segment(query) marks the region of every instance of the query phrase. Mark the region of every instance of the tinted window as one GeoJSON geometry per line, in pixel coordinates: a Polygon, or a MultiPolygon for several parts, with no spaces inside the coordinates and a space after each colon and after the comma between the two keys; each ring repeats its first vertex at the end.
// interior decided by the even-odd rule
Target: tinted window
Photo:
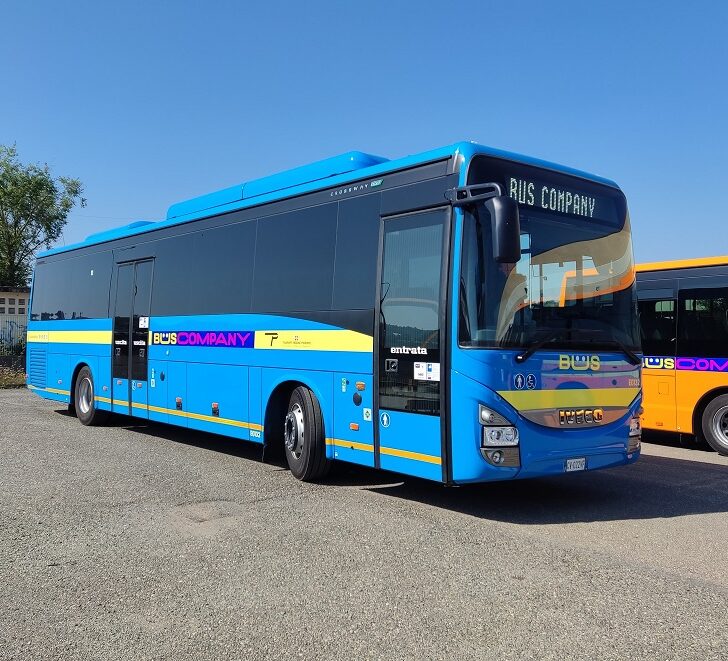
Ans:
{"type": "Polygon", "coordinates": [[[116,279],[116,290],[114,300],[114,328],[113,332],[114,350],[112,362],[112,376],[122,378],[128,378],[129,362],[129,322],[132,312],[134,277],[134,264],[123,264],[118,267],[116,279]]]}
{"type": "Polygon", "coordinates": [[[678,330],[678,352],[680,356],[701,357],[728,357],[728,287],[716,287],[684,290],[680,290],[679,299],[678,330]]]}
{"type": "Polygon", "coordinates": [[[330,310],[332,305],[333,279],[337,213],[337,204],[329,204],[264,218],[258,221],[258,228],[253,295],[253,311],[258,312],[284,312],[330,310]]]}
{"type": "Polygon", "coordinates": [[[89,255],[41,263],[37,265],[34,278],[34,287],[31,319],[38,320],[93,318],[108,318],[109,287],[112,261],[111,252],[102,252],[89,255]]]}
{"type": "Polygon", "coordinates": [[[659,300],[639,300],[639,307],[642,347],[645,355],[656,356],[675,356],[676,322],[676,301],[671,298],[659,300]]]}
{"type": "Polygon", "coordinates": [[[188,234],[160,240],[156,245],[155,256],[154,281],[152,291],[152,316],[166,316],[194,314],[195,302],[191,298],[189,294],[195,271],[194,267],[193,234],[188,234]]]}
{"type": "Polygon", "coordinates": [[[379,227],[380,196],[376,194],[339,202],[333,304],[333,308],[338,310],[353,309],[372,309],[375,304],[376,276],[379,227]]]}
{"type": "Polygon", "coordinates": [[[155,260],[152,314],[160,316],[203,314],[217,314],[249,312],[252,287],[252,259],[255,244],[256,222],[252,221],[165,239],[158,243],[155,260]]]}

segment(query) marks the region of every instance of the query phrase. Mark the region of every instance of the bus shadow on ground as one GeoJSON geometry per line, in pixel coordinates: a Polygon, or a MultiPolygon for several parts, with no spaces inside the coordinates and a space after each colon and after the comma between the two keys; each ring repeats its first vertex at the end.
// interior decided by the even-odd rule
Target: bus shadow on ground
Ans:
{"type": "MultiPolygon", "coordinates": [[[[696,514],[728,512],[728,471],[724,465],[701,462],[697,450],[695,461],[644,455],[636,464],[605,470],[545,478],[496,482],[450,487],[419,479],[347,464],[338,464],[324,482],[334,488],[355,489],[453,511],[483,519],[527,525],[538,525],[678,517],[696,514]]],[[[262,457],[262,446],[228,437],[115,415],[108,424],[129,431],[259,462],[262,457]]],[[[265,462],[279,470],[287,470],[284,458],[266,456],[265,462]]]]}
{"type": "Polygon", "coordinates": [[[544,478],[486,483],[450,488],[408,478],[395,485],[373,486],[367,487],[381,494],[454,511],[484,519],[528,525],[538,525],[678,517],[697,514],[728,512],[728,472],[725,466],[662,457],[644,456],[636,464],[593,472],[544,478]]]}

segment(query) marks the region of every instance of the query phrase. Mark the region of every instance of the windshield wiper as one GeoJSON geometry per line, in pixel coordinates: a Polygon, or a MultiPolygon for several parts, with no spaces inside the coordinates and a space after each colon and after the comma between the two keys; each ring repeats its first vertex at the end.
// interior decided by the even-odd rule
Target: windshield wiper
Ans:
{"type": "Polygon", "coordinates": [[[561,337],[566,333],[570,333],[572,329],[562,328],[549,333],[529,346],[523,351],[515,356],[515,361],[518,363],[522,363],[535,353],[538,350],[542,348],[547,344],[561,337]]]}
{"type": "MultiPolygon", "coordinates": [[[[607,331],[591,329],[592,330],[573,328],[574,329],[563,328],[551,332],[532,344],[523,351],[515,356],[515,362],[520,363],[525,361],[537,351],[549,343],[564,336],[565,333],[584,332],[604,334],[607,331]]],[[[634,365],[640,365],[641,359],[622,342],[614,338],[599,339],[600,343],[616,347],[624,353],[630,363],[634,365]]]]}
{"type": "Polygon", "coordinates": [[[627,357],[629,362],[634,365],[638,365],[641,363],[641,359],[633,352],[621,341],[613,338],[602,340],[599,341],[603,343],[609,345],[619,348],[627,357]]]}

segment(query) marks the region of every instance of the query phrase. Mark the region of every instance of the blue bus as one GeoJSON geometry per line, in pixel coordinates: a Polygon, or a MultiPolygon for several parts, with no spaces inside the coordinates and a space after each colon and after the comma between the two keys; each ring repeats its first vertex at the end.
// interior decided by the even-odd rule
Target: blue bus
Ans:
{"type": "Polygon", "coordinates": [[[84,425],[99,425],[112,412],[224,435],[283,452],[296,479],[319,480],[336,460],[451,484],[551,475],[616,466],[636,461],[640,452],[640,351],[630,224],[624,196],[615,183],[580,171],[470,143],[464,142],[396,160],[352,152],[172,205],[162,222],[139,222],[89,236],[84,242],[40,253],[35,266],[27,341],[28,388],[42,397],[67,403],[84,425]]]}

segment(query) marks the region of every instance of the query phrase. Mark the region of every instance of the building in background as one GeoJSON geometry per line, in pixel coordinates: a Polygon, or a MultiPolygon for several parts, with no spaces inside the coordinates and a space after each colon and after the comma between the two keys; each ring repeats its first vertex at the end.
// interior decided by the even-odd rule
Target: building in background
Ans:
{"type": "Polygon", "coordinates": [[[0,367],[15,367],[22,366],[25,352],[25,340],[29,308],[30,288],[26,287],[14,287],[0,286],[0,367]]]}
{"type": "Polygon", "coordinates": [[[22,321],[23,325],[27,325],[27,318],[30,289],[29,287],[10,287],[0,286],[0,325],[8,321],[22,321]]]}

